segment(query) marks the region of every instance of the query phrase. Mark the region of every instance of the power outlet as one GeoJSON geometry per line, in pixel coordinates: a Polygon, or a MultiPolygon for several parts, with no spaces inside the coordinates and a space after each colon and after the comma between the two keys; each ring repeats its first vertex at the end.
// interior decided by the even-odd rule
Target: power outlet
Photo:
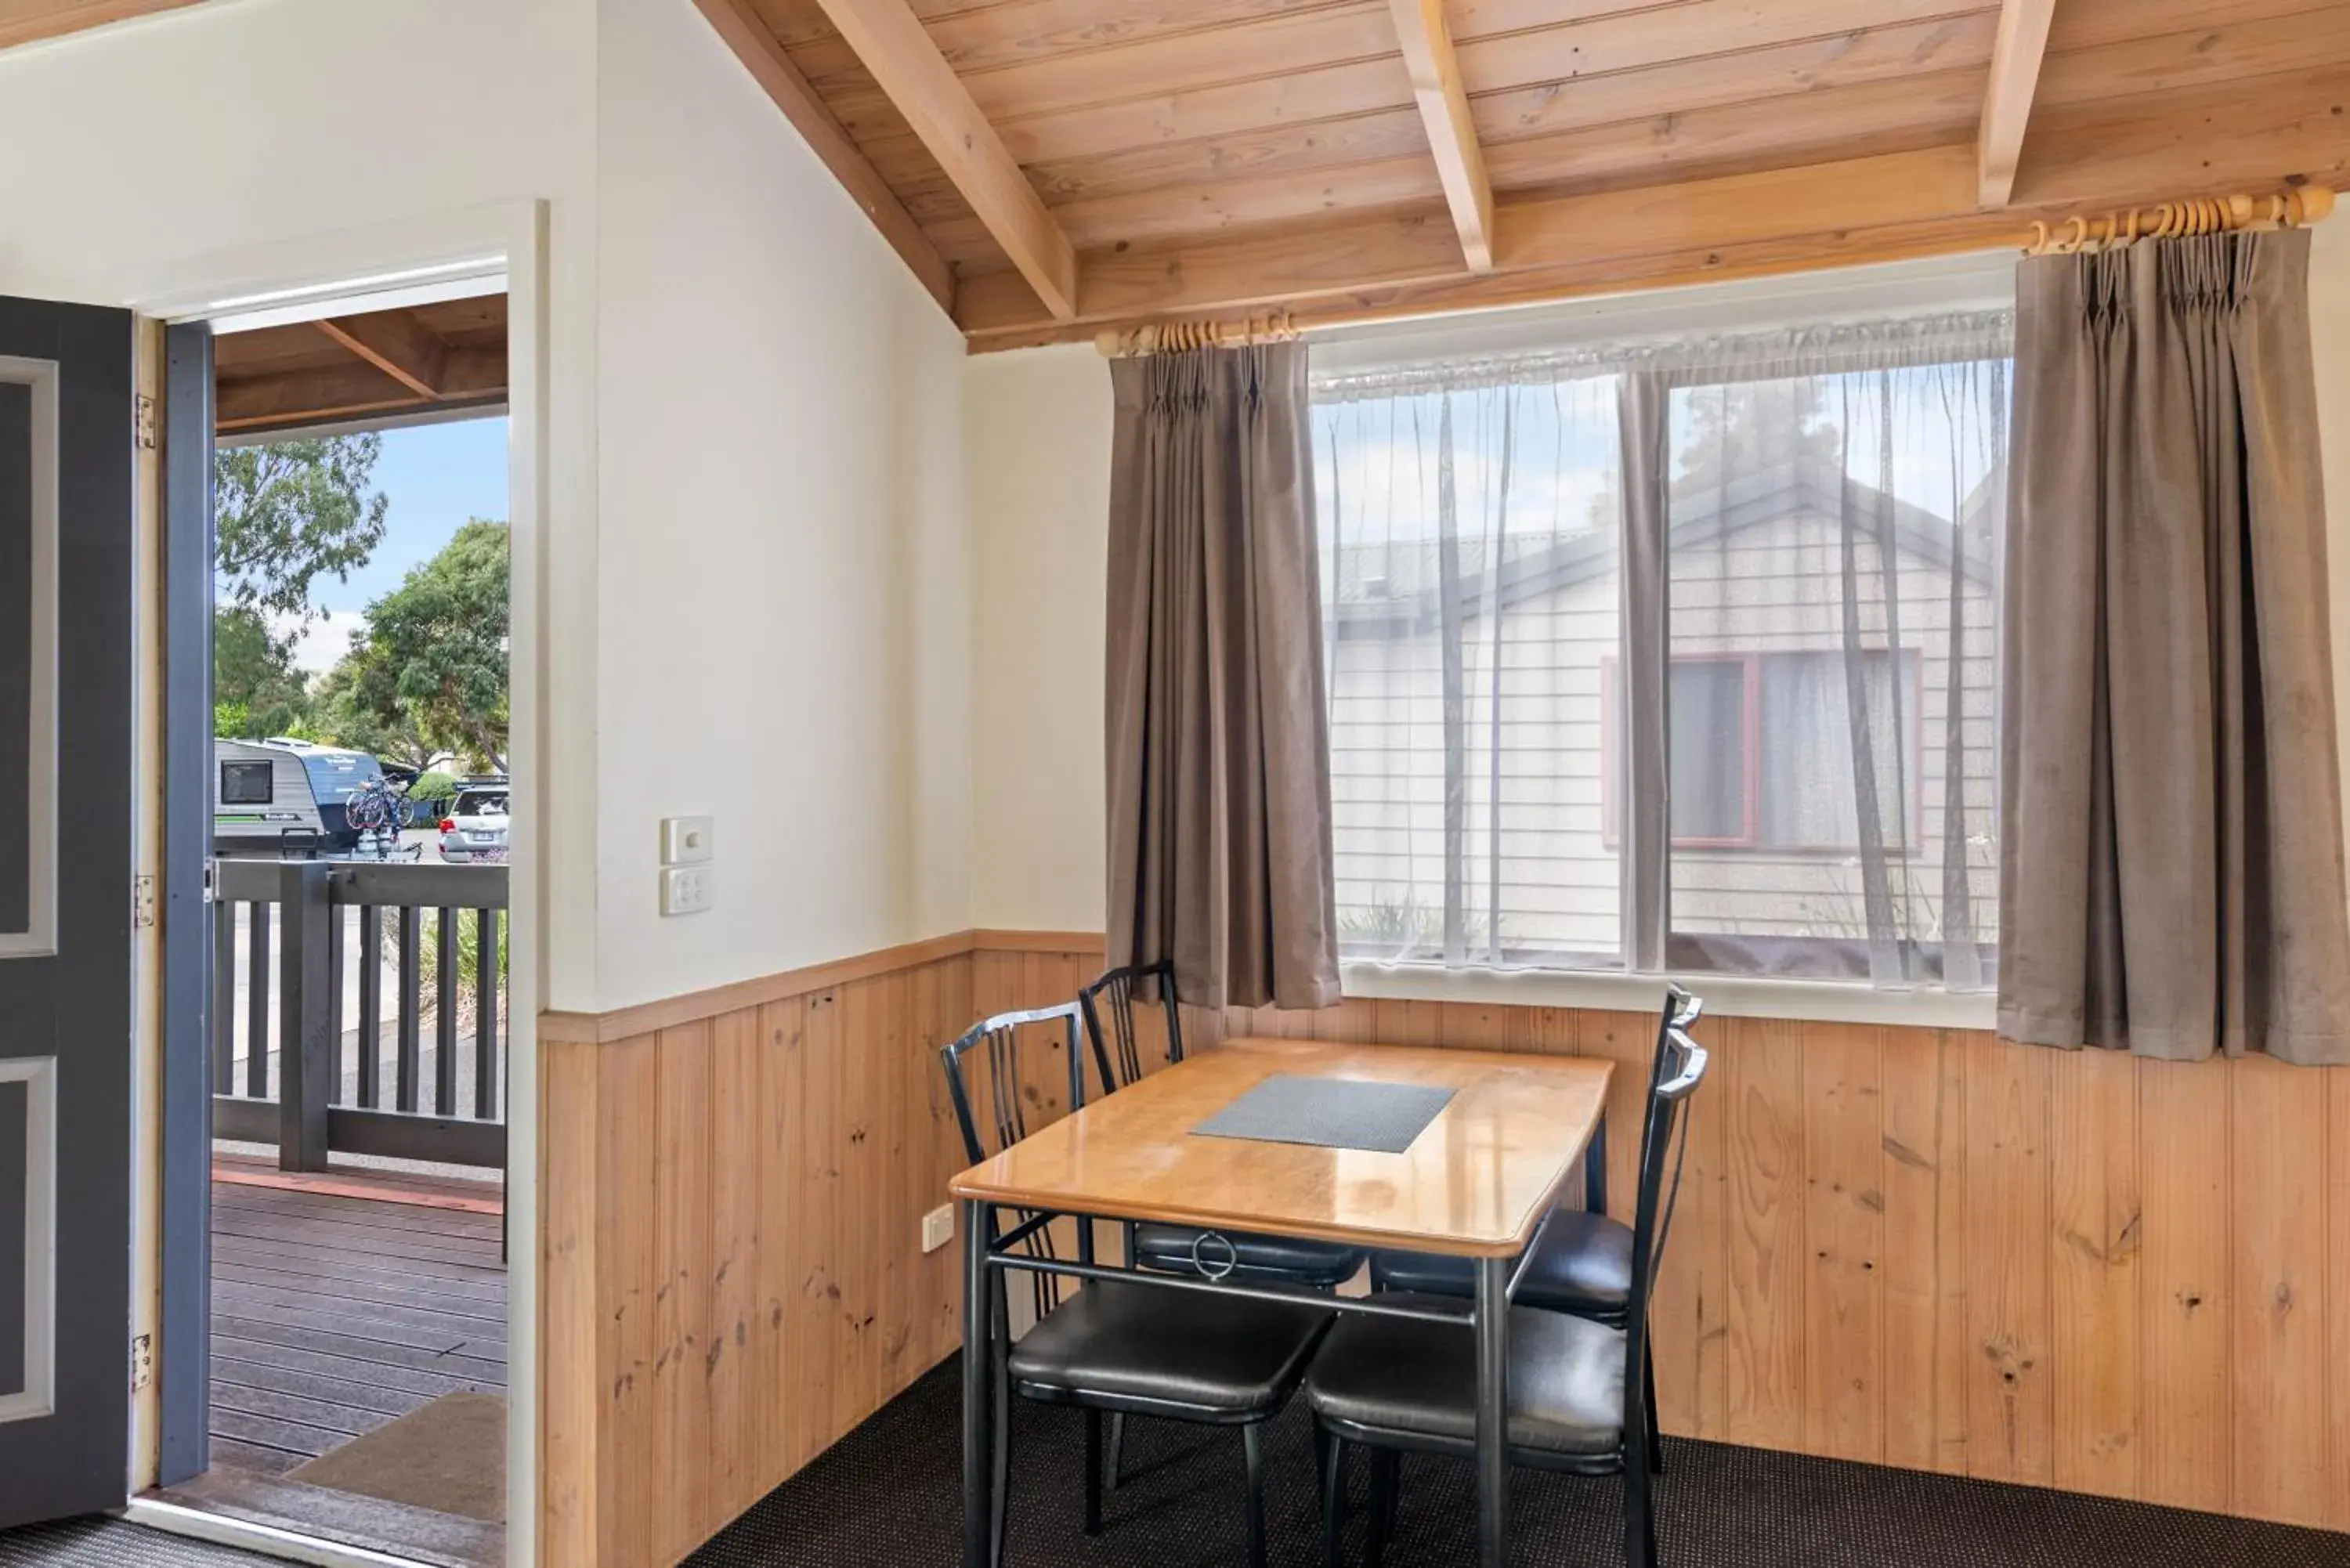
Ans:
{"type": "Polygon", "coordinates": [[[942,1205],[926,1213],[921,1220],[921,1246],[924,1253],[932,1252],[947,1245],[953,1239],[954,1228],[953,1210],[951,1205],[942,1205]]]}
{"type": "Polygon", "coordinates": [[[712,901],[714,873],[709,866],[689,866],[666,868],[660,872],[660,914],[665,917],[700,912],[709,909],[712,901]]]}

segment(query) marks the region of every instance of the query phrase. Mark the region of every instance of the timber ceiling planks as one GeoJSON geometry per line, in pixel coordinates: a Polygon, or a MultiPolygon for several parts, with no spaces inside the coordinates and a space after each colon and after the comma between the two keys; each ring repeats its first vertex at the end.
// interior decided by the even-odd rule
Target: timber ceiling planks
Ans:
{"type": "Polygon", "coordinates": [[[223,436],[276,433],[347,421],[494,408],[504,403],[507,389],[506,298],[499,294],[218,335],[214,342],[215,427],[223,436]]]}
{"type": "Polygon", "coordinates": [[[1623,282],[1866,259],[2012,238],[2029,219],[2070,208],[2350,176],[2350,5],[2325,0],[895,0],[1076,254],[1075,289],[1050,311],[1006,259],[1001,192],[992,219],[972,206],[969,168],[951,173],[913,127],[937,111],[890,59],[868,58],[826,13],[862,14],[872,0],[735,0],[762,21],[825,110],[954,275],[954,314],[978,348],[1066,337],[1171,314],[1227,314],[1280,305],[1326,317],[1583,292],[1623,282]],[[1458,89],[1417,105],[1405,26],[1421,20],[1446,47],[1435,80],[1458,89]],[[2003,11],[2047,26],[2044,52],[2026,47],[1994,94],[1991,69],[2003,11]],[[2014,169],[1950,174],[1973,161],[1988,123],[2014,169]],[[1753,201],[1776,204],[1758,225],[1743,211],[1753,201]],[[1489,248],[1492,275],[1479,277],[1471,262],[1489,248]],[[1492,192],[1486,221],[1473,170],[1492,192]]]}

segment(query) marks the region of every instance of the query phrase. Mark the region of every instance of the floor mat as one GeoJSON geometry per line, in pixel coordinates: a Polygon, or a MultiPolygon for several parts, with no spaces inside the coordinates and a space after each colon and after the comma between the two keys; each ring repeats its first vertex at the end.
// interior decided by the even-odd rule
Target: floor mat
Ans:
{"type": "Polygon", "coordinates": [[[274,1563],[275,1560],[109,1519],[87,1519],[0,1532],[0,1568],[247,1568],[274,1563]]]}
{"type": "Polygon", "coordinates": [[[460,1391],[445,1395],[287,1472],[286,1479],[317,1487],[381,1499],[494,1524],[505,1521],[506,1404],[503,1397],[460,1391]]]}

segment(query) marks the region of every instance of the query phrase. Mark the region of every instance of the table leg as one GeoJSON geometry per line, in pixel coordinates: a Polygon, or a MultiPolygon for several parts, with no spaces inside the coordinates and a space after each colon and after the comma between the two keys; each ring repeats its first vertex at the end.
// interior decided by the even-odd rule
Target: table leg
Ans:
{"type": "Polygon", "coordinates": [[[1503,1568],[1507,1560],[1509,1459],[1505,1441],[1508,1357],[1508,1281],[1513,1260],[1499,1257],[1478,1260],[1473,1331],[1476,1336],[1477,1397],[1475,1421],[1476,1470],[1479,1521],[1479,1560],[1483,1568],[1503,1568]]]}
{"type": "Polygon", "coordinates": [[[1604,1110],[1596,1124],[1585,1154],[1584,1183],[1586,1213],[1606,1214],[1607,1199],[1607,1120],[1604,1110]]]}
{"type": "Polygon", "coordinates": [[[965,1293],[963,1320],[963,1568],[991,1568],[992,1503],[990,1484],[992,1412],[991,1293],[986,1265],[992,1224],[991,1205],[980,1200],[967,1200],[962,1205],[965,1248],[965,1293]]]}

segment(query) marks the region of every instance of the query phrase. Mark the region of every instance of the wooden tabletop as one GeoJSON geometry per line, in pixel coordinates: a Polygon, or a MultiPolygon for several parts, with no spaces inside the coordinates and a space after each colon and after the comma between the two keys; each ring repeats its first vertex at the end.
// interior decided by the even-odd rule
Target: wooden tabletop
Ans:
{"type": "Polygon", "coordinates": [[[1613,1066],[1607,1060],[1293,1040],[1240,1039],[1199,1053],[1048,1127],[952,1180],[953,1196],[1026,1208],[1296,1236],[1470,1256],[1511,1256],[1523,1249],[1598,1126],[1613,1066]],[[1451,1086],[1456,1095],[1404,1153],[1390,1154],[1201,1136],[1191,1130],[1274,1073],[1451,1086]]]}

